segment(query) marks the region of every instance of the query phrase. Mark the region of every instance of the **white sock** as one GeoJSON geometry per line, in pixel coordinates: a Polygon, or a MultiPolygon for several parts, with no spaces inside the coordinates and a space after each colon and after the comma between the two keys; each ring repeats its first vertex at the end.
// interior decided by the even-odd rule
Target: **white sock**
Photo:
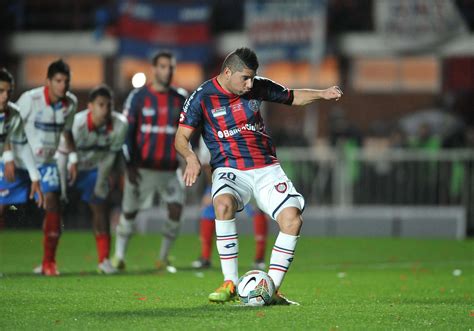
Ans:
{"type": "Polygon", "coordinates": [[[127,220],[122,213],[120,216],[119,223],[117,226],[116,231],[115,252],[115,256],[117,259],[124,260],[129,240],[132,235],[134,231],[134,220],[127,220]]]}
{"type": "Polygon", "coordinates": [[[238,279],[238,237],[236,227],[235,218],[231,220],[215,220],[216,238],[216,244],[220,257],[222,271],[224,276],[224,280],[232,280],[236,286],[237,285],[238,279]]]}
{"type": "Polygon", "coordinates": [[[159,258],[162,261],[167,261],[168,259],[169,252],[175,240],[178,235],[180,227],[180,223],[179,220],[172,220],[168,219],[163,223],[162,232],[162,240],[159,258]]]}
{"type": "Polygon", "coordinates": [[[272,252],[270,260],[269,271],[268,273],[274,282],[276,289],[280,287],[294,257],[294,252],[299,236],[294,236],[280,232],[275,242],[272,252]]]}

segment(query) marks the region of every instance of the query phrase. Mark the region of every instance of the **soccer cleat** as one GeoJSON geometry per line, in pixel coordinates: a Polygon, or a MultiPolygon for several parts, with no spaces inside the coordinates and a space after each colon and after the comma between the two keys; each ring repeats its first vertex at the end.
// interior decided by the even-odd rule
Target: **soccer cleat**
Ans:
{"type": "Polygon", "coordinates": [[[253,265],[253,269],[259,270],[263,270],[262,271],[266,268],[266,264],[265,264],[264,260],[255,260],[254,264],[253,265]]]}
{"type": "Polygon", "coordinates": [[[196,269],[208,269],[212,266],[211,265],[210,261],[201,257],[199,257],[199,258],[191,263],[191,266],[196,269]]]}
{"type": "Polygon", "coordinates": [[[124,261],[124,260],[117,258],[119,257],[114,256],[111,261],[111,265],[116,269],[119,271],[124,271],[126,269],[126,265],[124,261]]]}
{"type": "Polygon", "coordinates": [[[36,266],[33,270],[33,273],[39,275],[43,274],[42,273],[42,265],[40,265],[36,266]]]}
{"type": "Polygon", "coordinates": [[[282,294],[278,291],[276,291],[275,294],[274,294],[271,302],[270,305],[300,305],[298,302],[292,301],[288,299],[282,294]]]}
{"type": "Polygon", "coordinates": [[[177,271],[176,267],[172,266],[169,261],[160,260],[156,260],[155,265],[157,270],[159,271],[163,271],[165,270],[169,272],[170,273],[176,273],[177,271]]]}
{"type": "Polygon", "coordinates": [[[118,272],[117,268],[114,267],[109,259],[105,259],[100,263],[98,265],[97,270],[99,274],[114,274],[118,272]]]}
{"type": "Polygon", "coordinates": [[[57,269],[56,264],[55,262],[43,262],[42,264],[34,268],[33,271],[36,274],[48,276],[59,276],[60,273],[59,272],[57,269]]]}
{"type": "Polygon", "coordinates": [[[218,288],[212,293],[208,296],[209,301],[219,303],[223,303],[237,300],[238,298],[236,291],[236,288],[234,284],[231,280],[227,280],[218,288]]]}

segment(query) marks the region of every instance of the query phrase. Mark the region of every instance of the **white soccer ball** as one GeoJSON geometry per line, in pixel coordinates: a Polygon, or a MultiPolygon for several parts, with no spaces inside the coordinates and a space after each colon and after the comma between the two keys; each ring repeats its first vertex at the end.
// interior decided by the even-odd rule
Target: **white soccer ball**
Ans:
{"type": "Polygon", "coordinates": [[[251,306],[261,306],[270,304],[270,303],[275,292],[275,286],[270,276],[266,273],[262,271],[258,270],[251,270],[244,274],[239,280],[237,288],[237,292],[241,301],[244,305],[251,306]]]}

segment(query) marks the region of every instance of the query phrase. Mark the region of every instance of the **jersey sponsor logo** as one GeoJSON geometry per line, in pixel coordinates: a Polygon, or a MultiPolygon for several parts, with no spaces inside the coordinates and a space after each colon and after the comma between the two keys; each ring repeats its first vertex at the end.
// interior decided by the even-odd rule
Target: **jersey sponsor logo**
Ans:
{"type": "Polygon", "coordinates": [[[234,112],[235,112],[243,110],[243,104],[241,103],[237,103],[239,104],[234,104],[230,106],[230,107],[233,113],[234,112]]]}
{"type": "Polygon", "coordinates": [[[155,114],[155,110],[153,108],[145,107],[143,109],[142,107],[142,112],[143,116],[147,117],[154,116],[155,114]]]}
{"type": "Polygon", "coordinates": [[[217,133],[219,138],[226,138],[231,137],[243,131],[250,131],[255,132],[262,131],[263,125],[257,123],[255,124],[246,123],[246,124],[240,127],[237,127],[221,131],[220,129],[217,133]]]}
{"type": "Polygon", "coordinates": [[[179,122],[182,123],[185,121],[185,117],[184,113],[181,113],[180,116],[179,122]]]}
{"type": "Polygon", "coordinates": [[[211,112],[214,118],[221,116],[227,115],[226,114],[226,108],[224,105],[223,107],[215,108],[216,109],[211,109],[211,112]]]}
{"type": "Polygon", "coordinates": [[[172,126],[167,125],[165,126],[157,126],[149,124],[142,124],[140,128],[141,132],[144,133],[153,133],[157,134],[160,133],[171,134],[175,134],[176,130],[176,128],[172,126]]]}
{"type": "Polygon", "coordinates": [[[279,182],[276,186],[275,184],[275,190],[276,188],[277,192],[281,193],[285,193],[287,189],[288,188],[286,183],[284,182],[280,183],[279,182]]]}
{"type": "Polygon", "coordinates": [[[257,112],[259,111],[261,102],[260,101],[255,99],[251,99],[250,101],[249,99],[248,105],[251,110],[256,113],[257,112]]]}

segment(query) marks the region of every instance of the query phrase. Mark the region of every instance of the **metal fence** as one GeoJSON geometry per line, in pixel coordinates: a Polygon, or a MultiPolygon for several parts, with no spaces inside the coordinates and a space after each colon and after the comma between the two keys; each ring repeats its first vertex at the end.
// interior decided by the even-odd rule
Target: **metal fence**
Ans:
{"type": "Polygon", "coordinates": [[[469,219],[473,219],[474,209],[474,151],[465,149],[453,150],[441,150],[433,152],[398,149],[379,151],[372,151],[363,149],[350,151],[331,149],[323,150],[291,148],[292,149],[279,149],[278,156],[282,166],[297,188],[304,196],[308,205],[338,206],[343,207],[372,205],[415,206],[464,206],[469,219]]]}

